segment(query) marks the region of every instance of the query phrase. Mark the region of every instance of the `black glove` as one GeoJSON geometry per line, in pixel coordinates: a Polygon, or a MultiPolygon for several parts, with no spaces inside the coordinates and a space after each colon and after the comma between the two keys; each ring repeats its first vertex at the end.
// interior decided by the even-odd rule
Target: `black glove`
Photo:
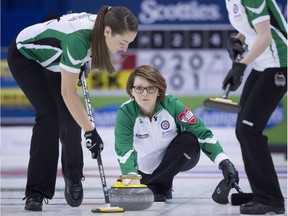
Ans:
{"type": "Polygon", "coordinates": [[[236,91],[241,84],[243,79],[244,72],[247,66],[246,64],[235,62],[233,62],[232,67],[228,73],[223,81],[222,85],[222,89],[225,90],[227,86],[228,82],[231,85],[229,90],[232,91],[236,91]]]}
{"type": "Polygon", "coordinates": [[[90,70],[89,63],[90,62],[86,62],[85,64],[81,66],[79,76],[79,80],[77,85],[80,86],[82,86],[82,83],[81,78],[83,73],[85,74],[85,78],[87,78],[90,70]]]}
{"type": "Polygon", "coordinates": [[[95,127],[92,131],[85,132],[84,136],[86,139],[86,146],[91,152],[91,156],[93,159],[97,159],[98,155],[103,149],[104,147],[103,142],[96,129],[95,127]]]}
{"type": "Polygon", "coordinates": [[[226,160],[221,161],[219,165],[219,169],[221,169],[224,177],[225,181],[227,181],[228,185],[230,185],[231,181],[239,183],[239,179],[238,172],[233,164],[229,159],[224,159],[226,160]]]}
{"type": "Polygon", "coordinates": [[[235,61],[238,55],[242,56],[242,55],[245,51],[243,44],[238,38],[232,37],[230,38],[228,38],[227,43],[227,50],[229,54],[229,56],[232,61],[235,61]]]}

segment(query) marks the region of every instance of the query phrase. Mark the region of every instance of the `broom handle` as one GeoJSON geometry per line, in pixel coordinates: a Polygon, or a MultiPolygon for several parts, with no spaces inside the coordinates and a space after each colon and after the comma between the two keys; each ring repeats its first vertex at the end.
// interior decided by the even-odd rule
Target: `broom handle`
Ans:
{"type": "MultiPolygon", "coordinates": [[[[230,91],[231,84],[229,83],[228,83],[224,92],[224,93],[222,97],[223,99],[227,99],[230,91]]],[[[240,62],[243,57],[242,58],[242,54],[239,53],[236,58],[235,61],[236,62],[240,62]]],[[[243,47],[245,51],[246,48],[247,47],[243,47]]]]}
{"type": "Polygon", "coordinates": [[[103,192],[104,194],[105,203],[107,204],[110,203],[108,191],[105,175],[104,170],[103,164],[100,152],[99,153],[97,159],[98,167],[101,180],[103,192]]]}
{"type": "Polygon", "coordinates": [[[242,189],[240,187],[237,183],[236,180],[233,184],[234,188],[236,189],[238,193],[243,193],[242,189]]]}
{"type": "MultiPolygon", "coordinates": [[[[87,86],[86,79],[84,71],[81,75],[81,80],[82,88],[86,106],[87,113],[91,122],[94,124],[94,119],[91,102],[89,96],[88,88],[87,86]]],[[[97,160],[99,172],[103,190],[105,202],[106,204],[110,203],[108,191],[104,169],[102,160],[100,152],[98,154],[97,160]]]]}
{"type": "Polygon", "coordinates": [[[228,83],[224,92],[223,96],[222,97],[223,99],[227,99],[230,91],[231,84],[229,83],[228,83]]]}

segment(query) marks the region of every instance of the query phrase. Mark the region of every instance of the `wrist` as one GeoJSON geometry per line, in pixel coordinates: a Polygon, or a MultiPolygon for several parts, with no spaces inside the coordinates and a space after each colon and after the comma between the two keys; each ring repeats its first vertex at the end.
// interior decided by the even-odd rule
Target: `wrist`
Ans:
{"type": "Polygon", "coordinates": [[[82,130],[86,133],[87,132],[93,131],[95,127],[94,123],[93,123],[90,121],[89,121],[82,126],[82,130]]]}
{"type": "Polygon", "coordinates": [[[84,135],[85,138],[93,136],[95,133],[95,128],[91,130],[85,132],[84,135]]]}
{"type": "Polygon", "coordinates": [[[233,62],[233,65],[239,65],[246,66],[247,67],[246,63],[242,62],[233,62]]]}
{"type": "Polygon", "coordinates": [[[219,164],[226,159],[230,159],[229,158],[224,152],[222,152],[218,154],[214,160],[214,162],[217,166],[220,170],[219,164]]]}
{"type": "Polygon", "coordinates": [[[95,131],[95,126],[94,128],[88,129],[89,130],[85,131],[85,135],[87,133],[93,133],[94,129],[95,131]]]}
{"type": "Polygon", "coordinates": [[[233,62],[233,66],[231,67],[236,68],[239,70],[240,70],[244,72],[247,66],[245,63],[239,62],[233,62]]]}

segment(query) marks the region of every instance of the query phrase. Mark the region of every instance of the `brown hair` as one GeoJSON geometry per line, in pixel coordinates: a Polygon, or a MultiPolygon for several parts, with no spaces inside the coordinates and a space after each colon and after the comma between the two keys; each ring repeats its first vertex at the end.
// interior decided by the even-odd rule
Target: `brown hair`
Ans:
{"type": "Polygon", "coordinates": [[[144,78],[152,85],[157,87],[159,95],[158,98],[160,101],[165,97],[167,85],[165,79],[161,74],[155,67],[148,65],[142,65],[138,67],[130,74],[130,75],[127,81],[126,86],[126,91],[131,98],[132,96],[131,91],[134,85],[134,81],[136,76],[139,76],[144,78]]]}
{"type": "Polygon", "coordinates": [[[118,6],[116,7],[102,6],[97,14],[97,17],[94,26],[91,38],[92,44],[92,68],[100,70],[106,69],[110,74],[116,71],[111,61],[109,51],[105,41],[104,32],[105,26],[109,26],[112,31],[112,36],[117,34],[122,35],[127,32],[138,32],[138,23],[137,19],[131,11],[125,7],[118,6]]]}

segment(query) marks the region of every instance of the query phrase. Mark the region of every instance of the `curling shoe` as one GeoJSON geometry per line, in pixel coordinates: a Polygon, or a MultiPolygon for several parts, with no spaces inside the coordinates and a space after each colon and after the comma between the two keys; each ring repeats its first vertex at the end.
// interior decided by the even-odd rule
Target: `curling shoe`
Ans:
{"type": "Polygon", "coordinates": [[[31,193],[31,194],[23,198],[23,200],[26,200],[25,205],[25,210],[34,211],[42,211],[43,199],[45,203],[48,204],[48,201],[42,194],[38,193],[34,192],[36,193],[31,193]]]}
{"type": "Polygon", "coordinates": [[[172,193],[173,189],[172,188],[170,189],[169,190],[165,192],[165,195],[166,199],[172,199],[173,198],[172,193]]]}
{"type": "Polygon", "coordinates": [[[74,182],[73,182],[65,177],[64,176],[65,184],[65,193],[64,191],[66,202],[72,207],[77,207],[81,205],[83,200],[83,189],[81,180],[74,182]]]}
{"type": "Polygon", "coordinates": [[[161,190],[155,185],[150,185],[148,186],[151,191],[153,192],[154,196],[154,202],[162,202],[166,203],[166,197],[164,192],[161,191],[163,190],[161,190]]]}
{"type": "Polygon", "coordinates": [[[165,195],[161,194],[154,194],[154,202],[161,202],[166,203],[166,199],[165,195]]]}
{"type": "Polygon", "coordinates": [[[262,203],[256,200],[251,200],[250,202],[243,204],[240,207],[240,213],[244,215],[247,214],[251,215],[255,215],[276,214],[284,214],[285,210],[284,206],[274,206],[262,204],[262,203]]]}

